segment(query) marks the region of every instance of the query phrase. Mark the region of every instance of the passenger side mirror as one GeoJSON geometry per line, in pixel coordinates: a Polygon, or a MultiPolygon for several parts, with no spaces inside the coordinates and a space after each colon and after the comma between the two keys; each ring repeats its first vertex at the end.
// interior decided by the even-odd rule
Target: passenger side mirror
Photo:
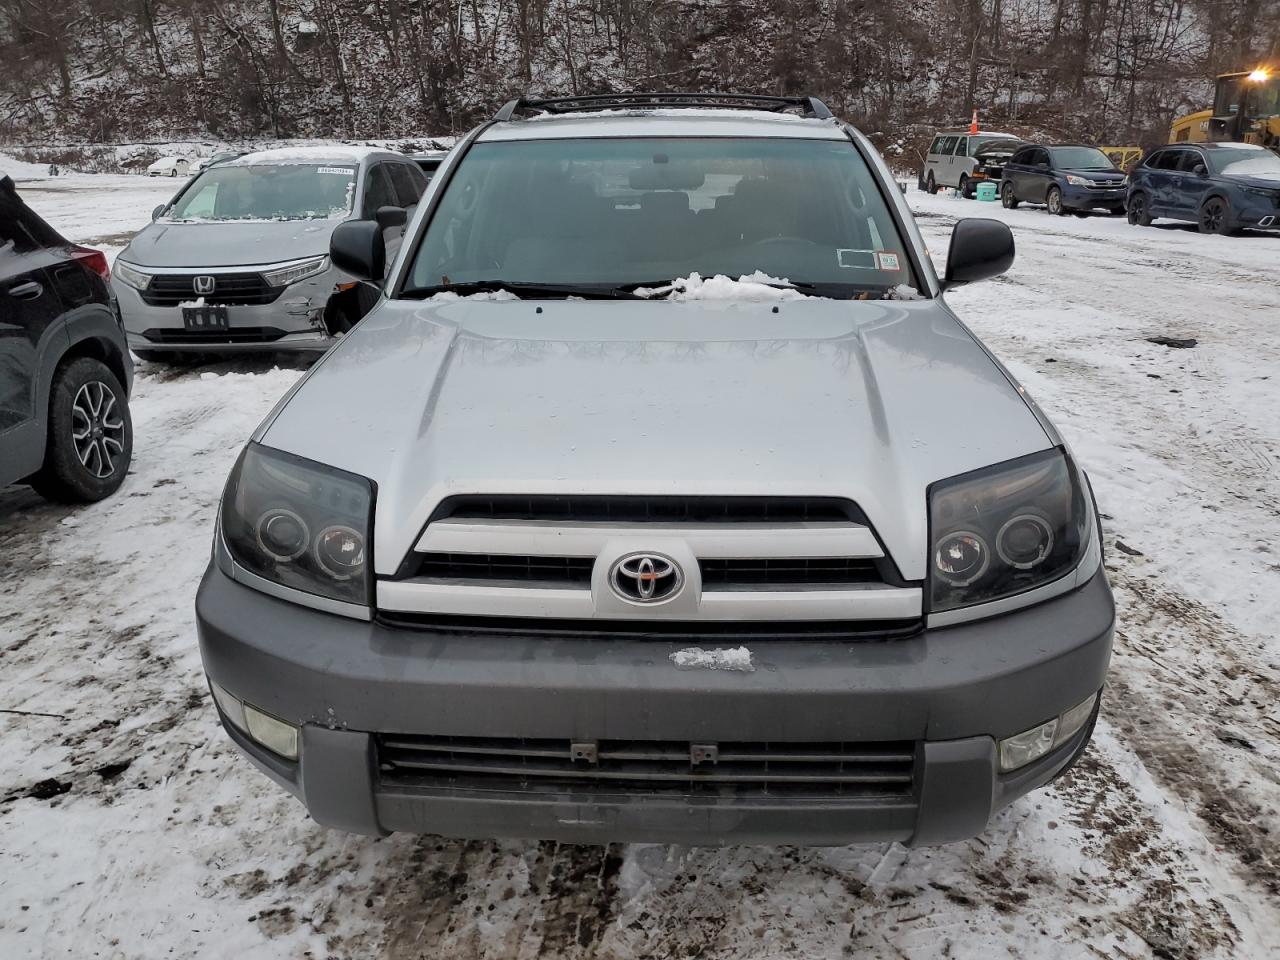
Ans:
{"type": "Polygon", "coordinates": [[[153,209],[151,216],[152,222],[159,218],[166,208],[167,204],[160,204],[153,209]]]}
{"type": "Polygon", "coordinates": [[[398,226],[404,226],[407,222],[407,211],[400,207],[388,205],[380,207],[376,210],[374,218],[379,227],[383,230],[398,226]]]}
{"type": "Polygon", "coordinates": [[[1013,236],[1008,226],[1002,222],[990,219],[968,218],[957,222],[952,232],[943,283],[945,289],[991,278],[1006,272],[1015,260],[1015,246],[1013,236]]]}
{"type": "Polygon", "coordinates": [[[333,232],[330,243],[330,257],[334,266],[362,280],[382,284],[386,266],[386,250],[383,235],[383,227],[376,221],[352,221],[340,223],[333,232]]]}

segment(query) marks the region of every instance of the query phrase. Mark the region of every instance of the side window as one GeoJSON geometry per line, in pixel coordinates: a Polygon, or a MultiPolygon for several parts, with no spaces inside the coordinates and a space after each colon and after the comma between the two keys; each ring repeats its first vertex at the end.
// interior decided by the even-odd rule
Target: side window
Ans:
{"type": "Polygon", "coordinates": [[[1024,165],[1029,163],[1033,152],[1033,148],[1023,148],[1016,151],[1011,157],[1009,163],[1014,164],[1024,165]]]}
{"type": "Polygon", "coordinates": [[[390,183],[386,174],[385,165],[380,163],[373,166],[367,172],[362,210],[365,219],[372,219],[379,207],[397,205],[392,192],[390,183]]]}
{"type": "Polygon", "coordinates": [[[962,136],[956,138],[956,143],[954,151],[954,156],[965,156],[967,153],[969,138],[962,136]]]}
{"type": "Polygon", "coordinates": [[[1180,151],[1181,155],[1179,159],[1178,171],[1190,173],[1193,172],[1196,166],[1201,165],[1207,166],[1202,156],[1198,151],[1189,149],[1180,151]]]}
{"type": "Polygon", "coordinates": [[[394,190],[399,206],[407,208],[417,203],[421,192],[412,175],[410,169],[406,164],[398,163],[384,165],[390,176],[394,190]]]}
{"type": "Polygon", "coordinates": [[[938,136],[933,141],[928,151],[929,155],[935,155],[941,153],[941,148],[945,138],[938,136]]]}
{"type": "Polygon", "coordinates": [[[1165,151],[1158,150],[1146,157],[1142,162],[1141,166],[1148,169],[1158,169],[1165,151]]]}
{"type": "Polygon", "coordinates": [[[1028,158],[1025,162],[1033,166],[1048,164],[1049,160],[1048,152],[1043,148],[1033,148],[1029,153],[1028,158]]]}
{"type": "Polygon", "coordinates": [[[27,253],[40,248],[41,244],[36,236],[27,226],[22,203],[14,196],[0,192],[0,255],[8,253],[27,253]]]}
{"type": "Polygon", "coordinates": [[[940,145],[938,151],[939,155],[950,156],[953,152],[957,138],[953,136],[940,137],[940,145]]]}
{"type": "Polygon", "coordinates": [[[1157,169],[1170,171],[1178,169],[1182,155],[1186,152],[1179,150],[1167,150],[1160,155],[1157,162],[1157,169]]]}

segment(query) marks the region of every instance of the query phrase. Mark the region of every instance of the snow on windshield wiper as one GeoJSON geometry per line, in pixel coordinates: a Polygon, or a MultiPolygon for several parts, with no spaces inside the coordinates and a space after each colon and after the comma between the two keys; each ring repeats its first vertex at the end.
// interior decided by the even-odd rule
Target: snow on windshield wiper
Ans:
{"type": "Polygon", "coordinates": [[[530,296],[639,299],[638,295],[627,290],[615,287],[569,284],[511,281],[499,279],[485,279],[407,288],[402,291],[403,297],[425,299],[441,293],[451,293],[463,296],[476,293],[506,291],[521,297],[530,296]]]}

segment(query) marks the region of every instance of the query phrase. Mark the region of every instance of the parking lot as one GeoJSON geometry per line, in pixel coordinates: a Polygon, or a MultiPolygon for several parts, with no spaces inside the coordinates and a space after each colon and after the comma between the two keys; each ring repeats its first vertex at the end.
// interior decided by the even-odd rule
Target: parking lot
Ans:
{"type": "MultiPolygon", "coordinates": [[[[306,367],[270,357],[171,367],[139,363],[133,401],[135,464],[119,495],[88,508],[50,506],[24,487],[0,491],[0,897],[0,956],[768,957],[1273,957],[1280,949],[1280,541],[1280,289],[1280,236],[1203,237],[1187,226],[1132,227],[1119,217],[1061,217],[911,190],[910,200],[937,263],[960,216],[996,216],[1014,228],[1019,258],[1006,277],[949,294],[947,300],[1055,420],[1090,473],[1104,519],[1107,566],[1120,610],[1116,649],[1095,742],[1082,764],[1058,785],[1014,803],[980,839],[936,850],[874,845],[827,849],[616,847],[349,836],[316,828],[300,805],[241,760],[218,728],[196,650],[192,598],[207,561],[216,504],[226,475],[248,434],[306,367]]],[[[162,179],[76,175],[18,184],[27,202],[70,239],[116,253],[174,187],[162,179]]]]}

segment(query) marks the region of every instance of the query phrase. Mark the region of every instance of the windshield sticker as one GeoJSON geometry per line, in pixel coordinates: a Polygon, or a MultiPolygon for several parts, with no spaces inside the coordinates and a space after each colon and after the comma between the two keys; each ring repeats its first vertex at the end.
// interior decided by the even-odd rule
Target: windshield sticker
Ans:
{"type": "Polygon", "coordinates": [[[876,269],[875,252],[871,250],[843,248],[836,251],[838,265],[843,268],[854,269],[876,269]]]}
{"type": "Polygon", "coordinates": [[[901,270],[898,254],[889,252],[877,251],[875,255],[878,268],[882,271],[897,271],[901,270]]]}
{"type": "Polygon", "coordinates": [[[333,174],[345,176],[350,176],[354,174],[354,168],[342,167],[318,167],[317,172],[321,174],[333,174]]]}

